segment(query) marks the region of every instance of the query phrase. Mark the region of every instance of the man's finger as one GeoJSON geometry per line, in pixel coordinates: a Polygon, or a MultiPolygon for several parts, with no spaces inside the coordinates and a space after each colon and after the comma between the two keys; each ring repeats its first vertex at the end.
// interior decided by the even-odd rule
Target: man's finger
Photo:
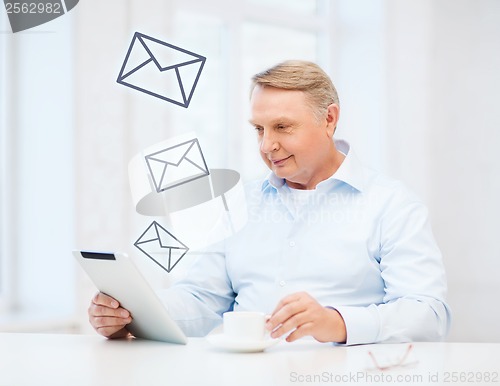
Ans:
{"type": "Polygon", "coordinates": [[[96,328],[96,331],[101,335],[109,338],[110,337],[116,337],[116,338],[120,337],[124,337],[128,335],[128,333],[124,327],[126,326],[119,327],[121,326],[114,326],[112,327],[102,327],[96,328]]]}
{"type": "Polygon", "coordinates": [[[307,312],[304,310],[295,314],[294,314],[284,321],[276,328],[271,332],[271,337],[278,338],[296,329],[305,323],[309,321],[308,319],[307,312]]]}
{"type": "Polygon", "coordinates": [[[280,300],[277,305],[273,311],[271,315],[272,316],[276,313],[282,308],[286,305],[290,303],[294,302],[300,299],[300,293],[296,293],[287,296],[280,300]]]}
{"type": "Polygon", "coordinates": [[[105,306],[100,306],[95,304],[90,307],[89,312],[90,315],[96,317],[103,317],[105,316],[121,318],[127,318],[131,315],[130,314],[127,310],[120,307],[116,309],[105,306]]]}
{"type": "MultiPolygon", "coordinates": [[[[288,302],[281,307],[271,318],[266,324],[266,328],[271,331],[275,329],[280,325],[284,324],[291,318],[298,314],[302,313],[305,309],[304,305],[299,301],[297,300],[292,302],[288,302]]],[[[288,332],[291,328],[287,330],[288,332]]]]}
{"type": "Polygon", "coordinates": [[[287,336],[286,341],[288,342],[292,342],[301,338],[307,335],[310,335],[310,331],[312,327],[312,323],[305,323],[305,324],[298,326],[292,333],[287,336]]]}
{"type": "Polygon", "coordinates": [[[113,298],[103,293],[99,292],[94,297],[92,301],[94,304],[99,305],[105,306],[111,308],[118,308],[119,306],[119,302],[113,298]]]}
{"type": "Polygon", "coordinates": [[[105,317],[95,317],[94,320],[95,324],[100,328],[107,327],[116,327],[118,326],[122,328],[131,322],[132,318],[127,318],[105,317]]]}

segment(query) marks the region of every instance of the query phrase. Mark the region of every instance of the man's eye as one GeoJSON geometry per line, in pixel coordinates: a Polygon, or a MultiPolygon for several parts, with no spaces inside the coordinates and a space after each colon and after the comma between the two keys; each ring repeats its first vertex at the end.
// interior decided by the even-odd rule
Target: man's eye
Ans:
{"type": "Polygon", "coordinates": [[[276,128],[277,130],[282,131],[288,131],[290,128],[290,126],[284,125],[277,125],[276,128]]]}
{"type": "Polygon", "coordinates": [[[261,127],[254,127],[255,131],[259,133],[263,131],[263,128],[261,127]]]}

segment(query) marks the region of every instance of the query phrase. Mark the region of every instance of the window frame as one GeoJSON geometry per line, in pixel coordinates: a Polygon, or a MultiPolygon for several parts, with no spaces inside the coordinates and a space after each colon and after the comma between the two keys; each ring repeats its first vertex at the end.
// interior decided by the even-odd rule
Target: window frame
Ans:
{"type": "MultiPolygon", "coordinates": [[[[27,63],[26,59],[30,53],[29,38],[33,39],[34,34],[40,33],[44,36],[58,36],[54,34],[47,34],[44,30],[21,33],[14,37],[4,17],[0,19],[0,183],[0,328],[20,327],[24,323],[32,323],[33,331],[42,325],[38,322],[45,318],[59,318],[59,314],[73,313],[74,304],[67,306],[61,313],[53,303],[57,301],[47,296],[47,302],[39,302],[43,295],[40,291],[31,291],[32,277],[37,277],[34,286],[45,286],[45,276],[41,274],[38,279],[36,270],[32,268],[27,276],[25,269],[33,266],[30,257],[34,254],[27,254],[23,247],[23,231],[29,226],[34,229],[33,221],[25,221],[31,205],[35,205],[31,199],[27,206],[26,193],[21,187],[26,175],[27,156],[23,151],[28,137],[26,128],[31,127],[22,113],[24,107],[19,103],[26,91],[18,69],[27,63]],[[28,39],[28,44],[22,41],[28,39]]],[[[63,278],[69,278],[73,273],[72,261],[67,263],[58,254],[53,254],[65,263],[63,278]]],[[[66,244],[73,244],[74,224],[68,230],[65,239],[66,244]]],[[[63,140],[67,150],[71,151],[74,145],[72,134],[63,140]]],[[[65,183],[74,199],[74,194],[72,189],[74,182],[67,172],[65,183]]],[[[72,25],[65,19],[66,26],[59,27],[72,33],[72,25]]],[[[68,218],[72,217],[71,206],[65,212],[68,218]]],[[[73,127],[72,122],[65,120],[65,127],[73,127]]],[[[65,304],[72,294],[68,289],[65,304]]],[[[50,141],[50,136],[45,136],[44,140],[50,141]]],[[[67,33],[63,38],[70,41],[67,33]]],[[[68,108],[62,109],[67,115],[68,108]]],[[[70,100],[68,106],[73,105],[70,100]]]]}
{"type": "MultiPolygon", "coordinates": [[[[8,94],[11,87],[10,82],[6,75],[10,62],[8,59],[9,45],[8,33],[1,33],[0,38],[0,84],[4,86],[0,88],[0,193],[0,314],[7,312],[13,308],[13,276],[14,272],[13,265],[13,259],[9,259],[11,247],[9,229],[7,225],[10,223],[12,206],[8,205],[10,195],[9,184],[11,177],[8,171],[9,167],[10,152],[12,139],[7,130],[9,120],[11,119],[6,103],[8,94]]],[[[0,20],[0,29],[2,32],[7,30],[4,16],[0,20]]]]}

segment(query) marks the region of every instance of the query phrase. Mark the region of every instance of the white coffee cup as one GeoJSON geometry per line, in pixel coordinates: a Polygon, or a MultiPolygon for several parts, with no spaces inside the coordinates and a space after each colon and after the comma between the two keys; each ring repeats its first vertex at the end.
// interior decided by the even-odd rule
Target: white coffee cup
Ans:
{"type": "Polygon", "coordinates": [[[243,340],[256,341],[264,339],[266,334],[265,325],[266,321],[266,317],[264,313],[243,311],[231,311],[223,314],[223,330],[226,337],[237,340],[243,340]]]}

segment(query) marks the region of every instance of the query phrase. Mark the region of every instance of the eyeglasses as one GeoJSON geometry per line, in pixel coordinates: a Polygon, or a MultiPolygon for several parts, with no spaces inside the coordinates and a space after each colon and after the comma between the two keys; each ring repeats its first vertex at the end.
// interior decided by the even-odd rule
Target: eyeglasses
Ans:
{"type": "Polygon", "coordinates": [[[406,362],[410,353],[413,348],[413,344],[409,344],[403,356],[398,360],[391,364],[389,364],[382,366],[380,365],[375,356],[370,350],[368,354],[371,358],[376,368],[381,371],[385,371],[393,368],[409,366],[418,363],[418,361],[408,362],[406,362]]]}

